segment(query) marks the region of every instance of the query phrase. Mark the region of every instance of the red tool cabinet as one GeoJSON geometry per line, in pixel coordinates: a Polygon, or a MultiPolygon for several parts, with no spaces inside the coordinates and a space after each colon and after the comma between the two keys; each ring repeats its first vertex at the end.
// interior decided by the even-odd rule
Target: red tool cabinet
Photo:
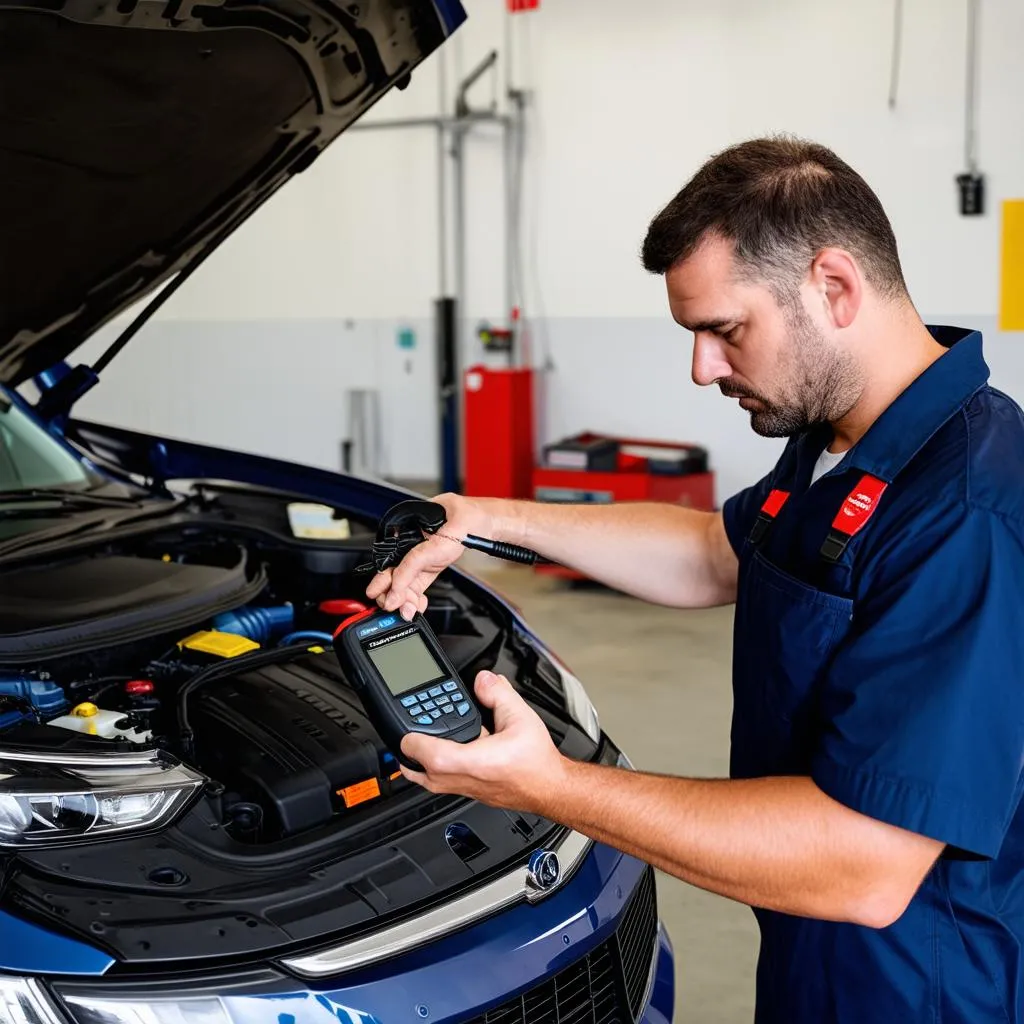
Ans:
{"type": "MultiPolygon", "coordinates": [[[[676,451],[687,446],[671,442],[620,438],[615,471],[598,471],[540,466],[534,468],[532,476],[532,496],[537,501],[576,503],[650,502],[668,502],[700,510],[715,510],[714,475],[712,471],[681,473],[651,472],[649,458],[628,454],[630,448],[676,451]]],[[[561,566],[540,564],[536,571],[572,579],[583,579],[582,575],[561,566]]]]}
{"type": "Polygon", "coordinates": [[[465,432],[464,451],[464,493],[468,496],[480,496],[510,498],[529,498],[531,493],[531,474],[535,460],[534,439],[533,370],[529,368],[493,368],[480,365],[467,368],[464,377],[465,432]]]}

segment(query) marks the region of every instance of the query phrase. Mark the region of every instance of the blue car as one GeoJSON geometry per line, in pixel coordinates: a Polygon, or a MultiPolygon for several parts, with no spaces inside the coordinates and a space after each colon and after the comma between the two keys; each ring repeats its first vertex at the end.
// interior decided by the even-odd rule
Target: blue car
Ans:
{"type": "MultiPolygon", "coordinates": [[[[417,65],[455,30],[465,14],[455,0],[20,0],[0,5],[4,253],[0,337],[0,1024],[456,1024],[665,1024],[673,1014],[673,952],[658,917],[654,874],[648,866],[536,815],[507,813],[464,798],[431,794],[404,779],[350,687],[329,643],[333,630],[365,601],[366,565],[379,517],[406,494],[359,478],[80,421],[72,409],[103,367],[73,365],[70,354],[100,326],[162,285],[165,297],[230,233],[394,84],[404,88],[417,65]]],[[[505,673],[541,716],[565,754],[630,769],[629,762],[604,732],[581,684],[506,602],[468,574],[449,569],[431,588],[428,618],[466,686],[483,667],[505,673]]]]}

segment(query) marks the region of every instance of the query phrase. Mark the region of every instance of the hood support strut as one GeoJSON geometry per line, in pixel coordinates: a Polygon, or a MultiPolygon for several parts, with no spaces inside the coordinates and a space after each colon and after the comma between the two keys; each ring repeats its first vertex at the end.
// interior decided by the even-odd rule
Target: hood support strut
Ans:
{"type": "Polygon", "coordinates": [[[175,276],[143,309],[96,360],[92,366],[81,364],[69,368],[65,362],[37,376],[35,382],[40,392],[35,408],[40,417],[49,422],[64,420],[74,405],[99,382],[99,375],[130,341],[206,260],[230,231],[222,231],[202,255],[175,276]]]}

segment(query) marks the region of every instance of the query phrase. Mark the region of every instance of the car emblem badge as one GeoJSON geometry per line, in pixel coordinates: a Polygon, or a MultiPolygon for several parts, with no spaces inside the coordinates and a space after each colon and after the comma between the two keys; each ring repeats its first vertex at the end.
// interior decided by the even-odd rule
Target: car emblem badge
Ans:
{"type": "Polygon", "coordinates": [[[534,899],[548,893],[558,885],[561,877],[561,867],[557,854],[550,850],[538,850],[530,858],[527,873],[527,887],[534,899]]]}

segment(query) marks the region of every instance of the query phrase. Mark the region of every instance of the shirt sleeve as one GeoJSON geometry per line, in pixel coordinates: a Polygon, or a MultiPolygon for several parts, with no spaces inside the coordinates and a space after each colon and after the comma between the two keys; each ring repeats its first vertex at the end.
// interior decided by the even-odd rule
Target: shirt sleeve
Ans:
{"type": "Polygon", "coordinates": [[[995,857],[1020,799],[1024,757],[1024,529],[996,514],[971,507],[951,523],[935,524],[928,532],[889,549],[884,570],[863,601],[856,603],[852,631],[838,651],[826,679],[821,707],[825,731],[812,763],[811,777],[826,794],[861,813],[984,858],[995,857]]]}

